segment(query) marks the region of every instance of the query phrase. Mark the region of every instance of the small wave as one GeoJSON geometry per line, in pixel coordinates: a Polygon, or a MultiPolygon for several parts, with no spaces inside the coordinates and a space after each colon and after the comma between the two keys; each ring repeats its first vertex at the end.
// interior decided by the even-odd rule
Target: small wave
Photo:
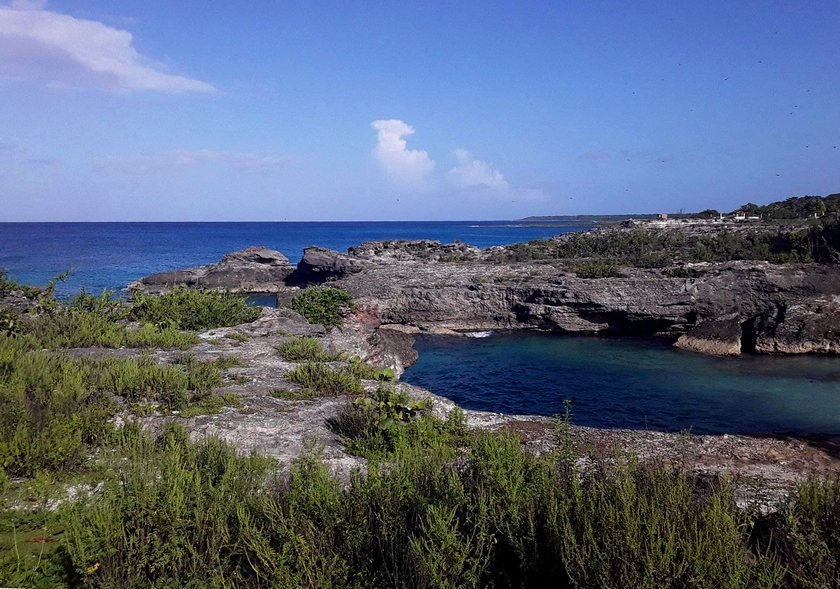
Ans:
{"type": "Polygon", "coordinates": [[[486,338],[491,336],[492,335],[492,331],[478,331],[476,332],[469,332],[465,334],[467,337],[480,338],[486,338]]]}

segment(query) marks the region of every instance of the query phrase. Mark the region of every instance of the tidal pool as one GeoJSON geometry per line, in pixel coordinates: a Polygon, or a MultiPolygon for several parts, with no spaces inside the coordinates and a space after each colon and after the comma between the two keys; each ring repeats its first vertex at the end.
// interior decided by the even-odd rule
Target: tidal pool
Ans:
{"type": "Polygon", "coordinates": [[[663,340],[570,336],[525,332],[496,332],[485,338],[421,336],[415,344],[420,360],[405,372],[403,380],[445,396],[465,408],[514,414],[552,415],[564,412],[564,400],[571,400],[573,423],[602,428],[624,428],[675,431],[690,429],[693,433],[818,434],[840,434],[840,358],[817,356],[751,356],[740,358],[717,358],[679,351],[663,340]]]}

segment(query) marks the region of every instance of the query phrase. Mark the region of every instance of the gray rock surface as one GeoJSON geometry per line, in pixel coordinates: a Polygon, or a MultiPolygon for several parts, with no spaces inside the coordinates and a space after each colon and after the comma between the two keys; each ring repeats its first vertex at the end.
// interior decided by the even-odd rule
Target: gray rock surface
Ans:
{"type": "Polygon", "coordinates": [[[168,271],[145,277],[128,285],[128,289],[146,292],[160,292],[176,287],[219,289],[244,292],[276,292],[285,288],[285,282],[295,269],[281,252],[261,247],[249,247],[249,248],[227,254],[217,263],[181,270],[168,271]]]}
{"type": "Polygon", "coordinates": [[[743,351],[765,353],[840,352],[840,266],[827,264],[770,264],[765,262],[689,263],[683,268],[691,278],[672,277],[656,269],[622,268],[620,277],[582,279],[569,270],[574,261],[498,262],[498,247],[482,251],[461,243],[442,245],[434,240],[366,242],[343,253],[316,247],[307,248],[294,273],[283,255],[263,249],[232,253],[217,264],[151,276],[131,285],[146,290],[160,290],[175,284],[267,292],[295,292],[288,284],[308,285],[328,282],[353,293],[373,324],[396,324],[431,331],[529,328],[555,331],[644,335],[663,334],[672,337],[681,348],[704,353],[734,355],[743,351]]]}
{"type": "Polygon", "coordinates": [[[318,284],[337,279],[362,271],[365,265],[362,261],[336,251],[314,246],[304,248],[303,256],[297,267],[293,280],[301,285],[318,284]]]}

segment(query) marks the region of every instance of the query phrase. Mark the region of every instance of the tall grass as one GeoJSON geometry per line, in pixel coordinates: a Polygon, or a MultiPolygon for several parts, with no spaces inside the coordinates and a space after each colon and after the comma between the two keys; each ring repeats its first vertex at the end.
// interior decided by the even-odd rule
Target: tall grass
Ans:
{"type": "Polygon", "coordinates": [[[110,428],[108,421],[117,409],[113,396],[117,395],[126,402],[151,401],[167,409],[180,409],[206,400],[223,381],[217,363],[192,360],[182,366],[159,365],[149,356],[129,359],[117,358],[72,358],[31,348],[29,340],[0,335],[0,465],[12,474],[29,475],[42,470],[54,471],[72,469],[80,465],[88,449],[98,444],[110,428]]]}
{"type": "Polygon", "coordinates": [[[342,358],[342,354],[338,353],[331,353],[324,351],[318,339],[311,337],[300,337],[287,340],[277,347],[278,355],[291,362],[328,362],[338,360],[342,358]]]}
{"type": "MultiPolygon", "coordinates": [[[[731,483],[703,481],[685,472],[661,465],[644,467],[621,455],[601,463],[590,475],[573,476],[567,465],[551,456],[536,457],[523,451],[518,438],[508,435],[485,436],[475,443],[466,463],[438,451],[407,448],[386,464],[371,463],[366,474],[357,474],[346,488],[339,484],[314,449],[296,461],[289,471],[278,477],[271,463],[255,456],[241,457],[219,440],[189,443],[185,431],[172,428],[156,441],[130,430],[122,432],[121,451],[127,466],[99,494],[66,507],[62,512],[67,550],[83,587],[151,586],[404,588],[451,587],[566,587],[737,588],[833,586],[836,578],[798,577],[790,571],[804,571],[815,562],[811,554],[784,552],[777,546],[757,543],[755,529],[765,523],[756,513],[736,508],[731,483]]],[[[792,514],[814,502],[806,494],[817,493],[819,502],[837,509],[836,486],[802,489],[786,514],[775,520],[774,534],[786,534],[809,519],[792,514]]],[[[823,541],[833,532],[823,527],[812,540],[823,541]]],[[[837,558],[827,553],[825,562],[836,566],[837,558]]]]}
{"type": "Polygon", "coordinates": [[[288,373],[286,377],[289,381],[298,384],[320,396],[330,396],[357,395],[363,393],[364,389],[359,379],[345,370],[332,368],[325,364],[306,362],[288,373]]]}

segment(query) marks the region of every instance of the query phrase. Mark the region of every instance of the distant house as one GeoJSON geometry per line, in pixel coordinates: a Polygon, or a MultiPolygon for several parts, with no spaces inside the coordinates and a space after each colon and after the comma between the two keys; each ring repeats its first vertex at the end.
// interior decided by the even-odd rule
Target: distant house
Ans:
{"type": "Polygon", "coordinates": [[[667,220],[668,218],[668,214],[666,213],[659,213],[658,215],[658,219],[661,220],[667,220]]]}
{"type": "Polygon", "coordinates": [[[746,219],[746,215],[744,212],[740,211],[735,213],[734,218],[735,221],[742,221],[746,219]]]}

